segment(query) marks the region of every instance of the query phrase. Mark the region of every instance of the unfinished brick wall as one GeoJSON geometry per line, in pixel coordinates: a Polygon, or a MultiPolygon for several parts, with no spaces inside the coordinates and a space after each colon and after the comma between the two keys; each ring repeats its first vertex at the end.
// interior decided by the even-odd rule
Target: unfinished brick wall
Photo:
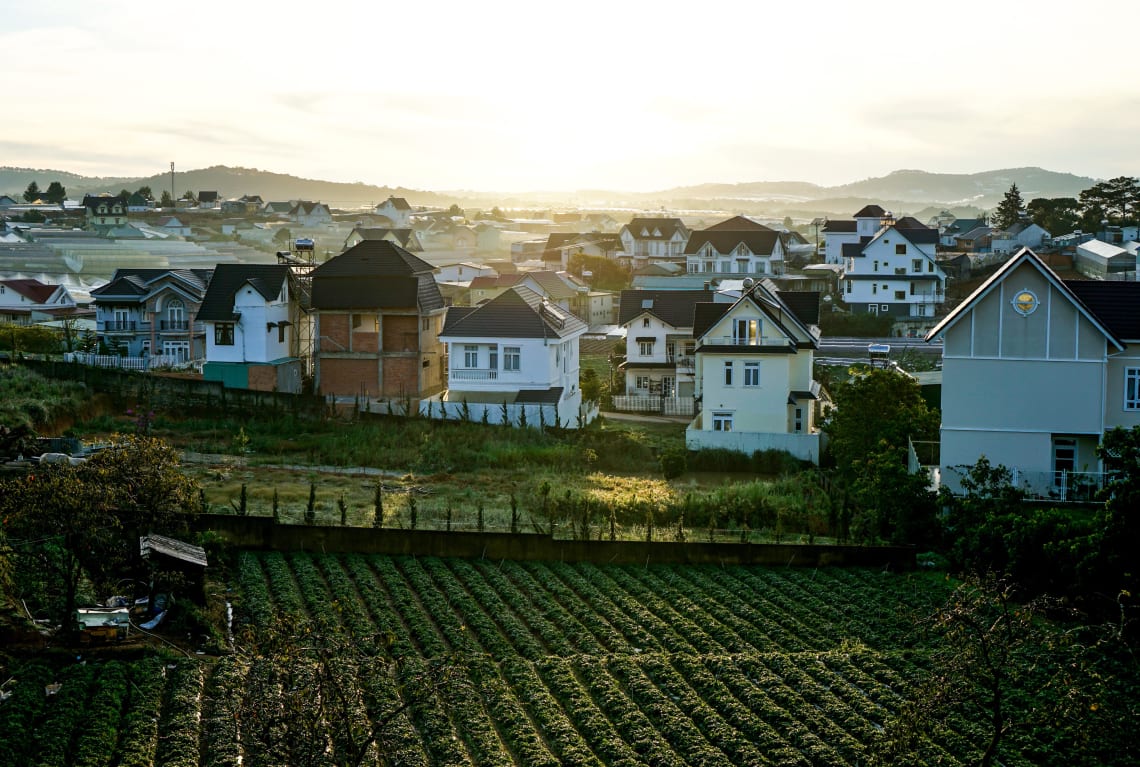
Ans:
{"type": "Polygon", "coordinates": [[[321,311],[318,315],[318,331],[322,339],[322,348],[324,338],[331,339],[329,351],[345,351],[350,349],[350,315],[346,313],[329,313],[321,311]]]}
{"type": "Polygon", "coordinates": [[[419,325],[420,319],[418,315],[391,315],[385,314],[381,320],[383,339],[383,351],[390,352],[417,351],[419,340],[419,325]]]}
{"type": "Polygon", "coordinates": [[[419,378],[420,360],[418,356],[405,356],[393,357],[384,357],[383,365],[384,369],[384,396],[394,397],[404,395],[415,397],[420,396],[419,385],[419,378]]]}
{"type": "Polygon", "coordinates": [[[379,366],[375,359],[349,359],[317,357],[319,392],[324,395],[353,396],[360,394],[362,390],[371,396],[375,396],[380,389],[378,378],[379,366]]]}

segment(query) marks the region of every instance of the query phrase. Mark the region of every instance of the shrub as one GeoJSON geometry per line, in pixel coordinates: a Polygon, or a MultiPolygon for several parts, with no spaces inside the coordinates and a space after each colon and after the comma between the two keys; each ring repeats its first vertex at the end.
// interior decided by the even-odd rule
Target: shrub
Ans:
{"type": "Polygon", "coordinates": [[[674,479],[681,476],[685,473],[687,466],[687,457],[684,451],[676,450],[663,452],[659,460],[663,475],[666,480],[674,479]]]}

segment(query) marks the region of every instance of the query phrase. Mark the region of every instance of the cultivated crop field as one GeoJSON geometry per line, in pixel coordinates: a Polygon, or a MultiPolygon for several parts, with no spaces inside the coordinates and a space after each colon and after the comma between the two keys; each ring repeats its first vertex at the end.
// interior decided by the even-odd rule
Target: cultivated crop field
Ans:
{"type": "MultiPolygon", "coordinates": [[[[941,579],[860,569],[803,569],[661,565],[649,567],[447,560],[429,558],[248,552],[240,555],[236,576],[240,588],[239,653],[219,659],[108,660],[53,669],[41,662],[17,670],[12,698],[0,706],[0,765],[266,765],[283,763],[258,728],[268,711],[315,699],[317,683],[299,699],[289,699],[288,685],[266,684],[273,671],[263,655],[240,652],[243,630],[262,636],[278,622],[316,627],[305,642],[343,636],[363,653],[400,658],[392,673],[363,674],[367,663],[338,658],[354,716],[388,721],[364,764],[578,765],[856,765],[866,763],[871,744],[923,669],[925,650],[911,641],[914,615],[926,613],[945,598],[949,588],[941,579]],[[417,699],[400,709],[407,678],[443,660],[448,664],[462,694],[417,699]],[[53,681],[62,685],[48,698],[43,689],[53,681]]],[[[976,724],[950,716],[932,736],[939,764],[965,764],[982,735],[976,724]]]]}

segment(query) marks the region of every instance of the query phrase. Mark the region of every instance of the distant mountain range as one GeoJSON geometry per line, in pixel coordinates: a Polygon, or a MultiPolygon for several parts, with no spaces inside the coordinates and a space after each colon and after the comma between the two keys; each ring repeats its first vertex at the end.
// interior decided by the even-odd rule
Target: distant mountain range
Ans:
{"type": "MultiPolygon", "coordinates": [[[[517,207],[534,206],[599,208],[624,207],[682,209],[712,209],[780,216],[848,216],[869,201],[900,213],[912,213],[929,208],[989,209],[995,207],[1013,182],[1017,184],[1025,202],[1037,197],[1076,197],[1099,180],[1032,167],[996,170],[970,174],[931,173],[919,170],[898,170],[884,176],[831,187],[798,181],[695,185],[642,193],[596,190],[569,192],[498,193],[473,191],[433,191],[308,179],[250,168],[215,166],[209,168],[176,172],[174,182],[175,197],[189,191],[215,190],[224,198],[257,194],[267,201],[299,199],[321,201],[333,207],[356,208],[375,205],[392,195],[406,198],[413,205],[444,206],[457,203],[465,207],[517,207]]],[[[62,183],[73,201],[89,193],[132,191],[146,184],[157,197],[172,186],[169,173],[145,177],[87,177],[63,171],[0,167],[0,193],[18,198],[33,180],[44,190],[53,180],[62,183]]]]}

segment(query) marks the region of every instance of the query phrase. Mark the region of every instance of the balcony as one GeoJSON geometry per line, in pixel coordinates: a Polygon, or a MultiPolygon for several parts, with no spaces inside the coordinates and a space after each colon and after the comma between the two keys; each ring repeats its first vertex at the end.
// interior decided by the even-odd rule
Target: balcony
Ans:
{"type": "Polygon", "coordinates": [[[491,369],[451,369],[449,375],[452,382],[476,382],[481,383],[497,381],[499,377],[499,371],[491,369]]]}
{"type": "Polygon", "coordinates": [[[160,330],[164,332],[181,331],[187,331],[190,326],[190,321],[183,319],[162,319],[160,322],[160,330]]]}
{"type": "Polygon", "coordinates": [[[754,337],[742,337],[727,335],[725,336],[706,336],[703,341],[703,345],[716,346],[744,346],[759,347],[766,346],[779,347],[788,346],[790,342],[784,338],[764,336],[754,337]]]}
{"type": "Polygon", "coordinates": [[[135,320],[105,320],[97,325],[97,331],[106,333],[129,332],[137,332],[139,323],[135,320]]]}

